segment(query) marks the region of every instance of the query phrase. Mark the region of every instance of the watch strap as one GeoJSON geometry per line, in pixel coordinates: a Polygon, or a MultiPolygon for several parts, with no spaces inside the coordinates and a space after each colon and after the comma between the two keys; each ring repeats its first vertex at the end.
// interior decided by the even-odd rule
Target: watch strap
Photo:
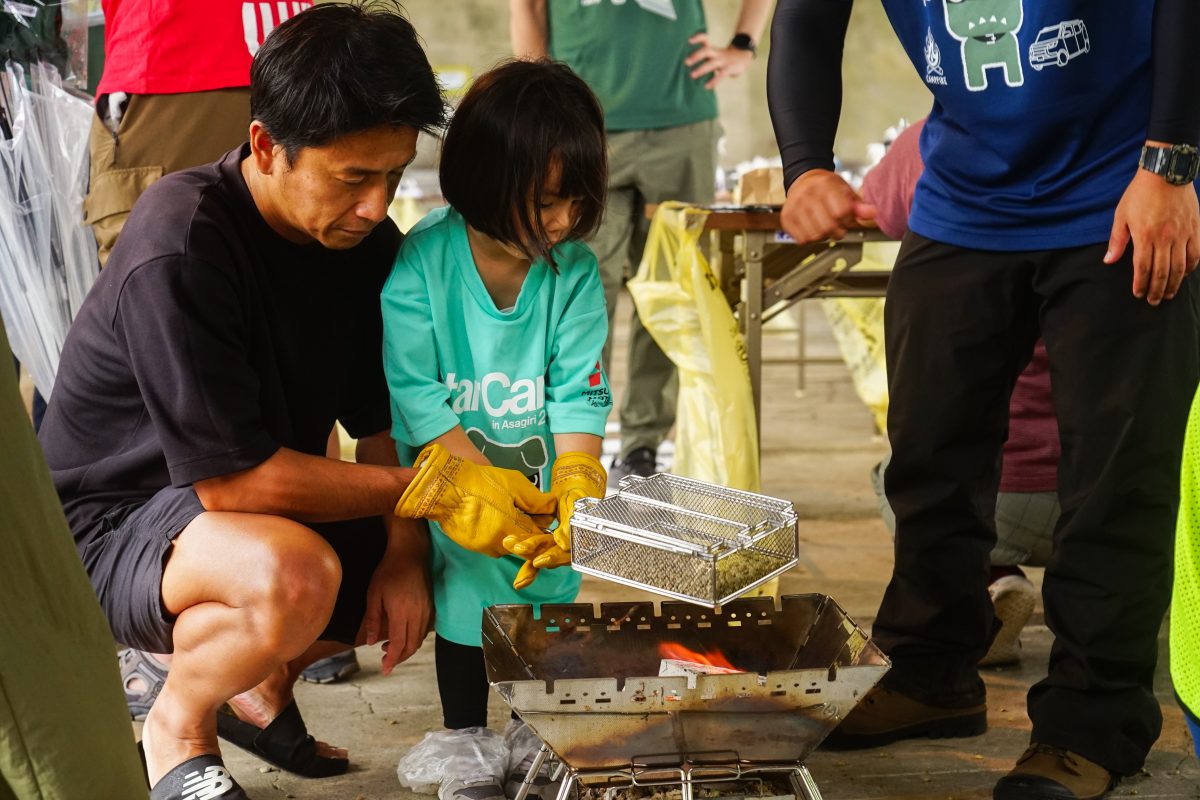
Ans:
{"type": "Polygon", "coordinates": [[[751,36],[746,33],[736,33],[730,41],[730,47],[736,49],[750,52],[752,54],[756,52],[756,46],[751,36]]]}
{"type": "Polygon", "coordinates": [[[1145,145],[1142,150],[1138,166],[1160,176],[1173,185],[1183,185],[1195,181],[1200,173],[1200,149],[1191,145],[1174,145],[1167,147],[1145,145]]]}

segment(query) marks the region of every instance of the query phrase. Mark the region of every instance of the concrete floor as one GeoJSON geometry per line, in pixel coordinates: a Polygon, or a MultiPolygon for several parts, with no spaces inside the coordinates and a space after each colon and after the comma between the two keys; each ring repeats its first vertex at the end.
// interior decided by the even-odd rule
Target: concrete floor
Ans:
{"type": "MultiPolygon", "coordinates": [[[[784,366],[767,367],[765,378],[763,477],[765,493],[793,500],[800,517],[801,563],[782,579],[781,593],[821,592],[834,597],[856,621],[868,630],[891,569],[891,540],[878,515],[867,472],[886,450],[841,365],[810,365],[806,394],[797,397],[795,368],[784,366]]],[[[386,679],[378,673],[379,649],[363,647],[358,653],[364,669],[349,683],[325,686],[299,685],[296,696],[312,732],[322,739],[351,749],[353,767],[346,776],[310,781],[276,771],[227,744],[226,763],[253,798],[346,798],[353,800],[414,797],[399,785],[395,772],[399,757],[441,722],[430,643],[386,679]]],[[[990,731],[977,739],[911,742],[856,754],[816,752],[808,764],[826,800],[866,800],[876,798],[990,798],[992,785],[1012,764],[1028,742],[1029,724],[1025,714],[1024,693],[1044,672],[1051,642],[1039,608],[1023,637],[1023,659],[1019,668],[987,671],[990,731]]],[[[1168,683],[1164,634],[1157,684],[1165,728],[1141,775],[1123,782],[1111,796],[1150,798],[1200,798],[1200,769],[1168,683]]],[[[816,305],[807,313],[810,356],[835,356],[833,342],[816,305]]],[[[638,593],[586,578],[581,601],[632,599],[638,593]]],[[[795,350],[794,338],[780,334],[767,339],[768,355],[786,356],[795,350]]],[[[501,726],[508,713],[494,697],[493,721],[501,726]]]]}

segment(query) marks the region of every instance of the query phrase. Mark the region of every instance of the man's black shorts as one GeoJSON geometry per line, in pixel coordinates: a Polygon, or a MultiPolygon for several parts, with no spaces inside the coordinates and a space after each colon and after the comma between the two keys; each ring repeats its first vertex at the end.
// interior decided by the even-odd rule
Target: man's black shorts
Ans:
{"type": "MultiPolygon", "coordinates": [[[[83,547],[80,555],[118,643],[153,653],[171,653],[174,619],[163,606],[161,589],[164,567],[175,537],[204,510],[193,488],[164,488],[142,505],[122,508],[103,519],[101,535],[83,547]]],[[[365,612],[368,584],[386,548],[386,532],[381,518],[375,517],[341,522],[309,525],[333,547],[341,563],[342,579],[333,614],[320,639],[353,645],[365,612]]]]}

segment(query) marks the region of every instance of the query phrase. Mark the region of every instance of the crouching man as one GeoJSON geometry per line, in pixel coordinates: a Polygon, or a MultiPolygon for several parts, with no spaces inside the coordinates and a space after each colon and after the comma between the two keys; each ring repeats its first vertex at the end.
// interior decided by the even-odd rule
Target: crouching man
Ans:
{"type": "Polygon", "coordinates": [[[285,769],[315,777],[345,772],[348,754],[310,738],[291,694],[296,675],[311,662],[349,645],[384,641],[384,672],[416,651],[430,624],[430,602],[425,572],[427,533],[417,517],[433,518],[464,547],[498,556],[505,535],[541,533],[526,514],[554,514],[556,501],[503,471],[461,462],[435,447],[422,453],[413,469],[400,468],[390,436],[388,391],[382,368],[380,294],[401,238],[385,213],[405,168],[414,157],[417,133],[443,124],[444,102],[412,26],[395,12],[333,2],[308,9],[274,29],[252,62],[250,140],[215,163],[166,176],[143,195],[68,336],[41,441],[86,568],[118,642],[140,650],[172,655],[170,672],[146,719],[143,742],[153,799],[194,796],[200,781],[208,798],[245,798],[220,761],[217,733],[285,769]],[[324,459],[326,437],[336,419],[358,440],[358,464],[324,459]]]}

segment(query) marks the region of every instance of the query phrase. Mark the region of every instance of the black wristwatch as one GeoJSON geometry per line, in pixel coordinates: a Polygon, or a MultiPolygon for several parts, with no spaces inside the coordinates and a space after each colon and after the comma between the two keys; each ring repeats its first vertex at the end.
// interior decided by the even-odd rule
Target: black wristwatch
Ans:
{"type": "Polygon", "coordinates": [[[1200,172],[1200,149],[1191,145],[1175,145],[1164,147],[1146,145],[1142,149],[1139,164],[1141,168],[1161,176],[1170,184],[1179,186],[1194,182],[1200,172]]]}
{"type": "Polygon", "coordinates": [[[736,33],[730,41],[729,47],[734,49],[746,51],[752,54],[756,54],[756,46],[751,36],[746,33],[736,33]]]}

